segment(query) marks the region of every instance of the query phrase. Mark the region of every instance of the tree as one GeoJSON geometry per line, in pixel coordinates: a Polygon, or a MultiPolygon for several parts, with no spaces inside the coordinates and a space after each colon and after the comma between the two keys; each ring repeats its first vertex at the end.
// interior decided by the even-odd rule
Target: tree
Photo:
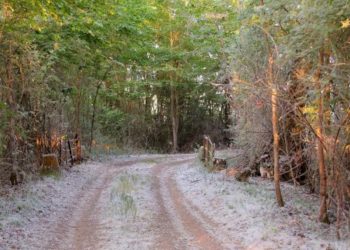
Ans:
{"type": "Polygon", "coordinates": [[[321,69],[324,64],[324,55],[322,50],[320,50],[319,55],[319,59],[317,68],[315,74],[314,79],[315,83],[315,87],[318,93],[317,103],[318,107],[317,114],[317,122],[315,128],[317,139],[317,155],[319,167],[320,183],[320,196],[321,202],[320,207],[319,218],[320,222],[329,223],[327,208],[327,176],[324,155],[324,138],[323,133],[324,129],[323,122],[323,91],[321,87],[321,69]]]}
{"type": "Polygon", "coordinates": [[[279,141],[278,118],[278,93],[276,85],[273,80],[273,65],[274,61],[271,51],[268,57],[268,83],[271,89],[271,96],[272,116],[273,140],[273,154],[274,170],[274,174],[275,190],[277,202],[280,207],[284,207],[284,202],[282,196],[280,185],[280,176],[279,153],[279,141]]]}

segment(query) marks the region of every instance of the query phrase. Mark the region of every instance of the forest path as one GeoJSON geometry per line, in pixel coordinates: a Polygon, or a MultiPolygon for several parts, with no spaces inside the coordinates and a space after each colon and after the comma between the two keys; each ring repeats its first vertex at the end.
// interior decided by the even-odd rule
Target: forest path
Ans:
{"type": "MultiPolygon", "coordinates": [[[[218,230],[218,225],[200,211],[194,208],[177,187],[176,181],[173,176],[176,172],[177,166],[191,163],[194,159],[194,155],[168,156],[164,161],[160,158],[148,158],[145,163],[145,159],[132,160],[124,162],[104,163],[101,167],[96,169],[95,176],[75,195],[77,200],[76,204],[63,215],[56,227],[55,240],[50,240],[47,249],[74,249],[78,250],[89,249],[119,249],[118,246],[108,243],[115,241],[105,236],[111,228],[116,227],[113,223],[108,223],[102,218],[108,216],[105,212],[109,202],[110,194],[116,178],[120,177],[127,172],[133,172],[135,168],[141,168],[149,169],[151,180],[149,184],[152,192],[149,197],[154,205],[156,213],[149,222],[151,231],[153,235],[152,249],[225,249],[219,240],[215,237],[214,233],[218,230]]],[[[136,248],[137,242],[130,248],[136,248]]],[[[134,194],[134,198],[137,204],[137,198],[134,194]]],[[[125,221],[126,225],[130,222],[125,221]]],[[[143,171],[142,174],[147,173],[143,171]]]]}
{"type": "Polygon", "coordinates": [[[299,189],[296,194],[294,187],[286,184],[282,185],[287,202],[284,208],[277,207],[275,203],[273,182],[253,176],[247,184],[228,179],[221,173],[208,173],[195,158],[194,154],[178,154],[176,155],[150,155],[113,157],[99,161],[92,161],[62,172],[62,176],[58,178],[47,177],[39,181],[22,186],[0,199],[1,210],[0,219],[0,249],[17,249],[34,250],[41,249],[88,250],[101,249],[105,250],[126,249],[182,249],[232,249],[236,250],[245,249],[249,250],[264,249],[328,249],[330,245],[333,249],[348,250],[349,242],[332,241],[332,236],[323,237],[321,229],[314,233],[319,226],[311,215],[310,208],[317,207],[318,200],[299,189]]]}

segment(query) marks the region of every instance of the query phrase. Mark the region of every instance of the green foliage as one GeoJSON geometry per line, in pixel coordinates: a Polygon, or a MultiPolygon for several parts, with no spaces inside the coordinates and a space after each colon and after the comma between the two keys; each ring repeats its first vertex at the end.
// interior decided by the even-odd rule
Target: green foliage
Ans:
{"type": "Polygon", "coordinates": [[[101,112],[101,113],[99,117],[100,124],[107,135],[108,134],[112,135],[119,132],[124,124],[126,118],[126,114],[125,114],[121,111],[117,109],[109,110],[111,109],[106,109],[101,112]]]}
{"type": "MultiPolygon", "coordinates": [[[[14,64],[16,103],[20,102],[23,91],[30,91],[30,105],[19,104],[30,113],[35,109],[35,117],[41,117],[48,113],[57,116],[64,114],[64,120],[67,131],[80,131],[86,143],[90,134],[92,113],[96,110],[96,123],[93,129],[114,140],[144,148],[166,151],[171,148],[170,92],[173,87],[178,94],[179,124],[179,147],[185,150],[193,149],[193,145],[200,142],[201,134],[210,133],[214,141],[222,141],[221,130],[226,129],[223,108],[228,101],[210,83],[221,82],[237,73],[242,81],[250,83],[233,89],[233,96],[237,103],[252,107],[250,96],[255,95],[265,98],[269,95],[263,80],[269,47],[277,45],[279,56],[275,55],[281,82],[288,82],[287,74],[299,58],[312,62],[321,46],[334,50],[334,55],[340,60],[346,60],[347,55],[345,47],[348,29],[342,27],[342,21],[346,20],[349,6],[341,1],[265,1],[264,6],[259,6],[257,1],[179,1],[123,1],[17,1],[9,0],[2,3],[0,32],[3,58],[1,76],[6,81],[6,65],[10,57],[14,64]],[[102,86],[98,93],[96,107],[92,107],[97,87],[102,86]],[[10,44],[15,47],[12,55],[8,56],[10,44]]],[[[13,110],[20,127],[17,131],[24,131],[25,136],[31,136],[23,121],[36,125],[30,129],[39,131],[41,119],[34,122],[20,110],[13,110]]],[[[347,88],[341,81],[348,71],[345,67],[339,67],[330,72],[341,93],[347,93],[347,88]]],[[[0,123],[3,135],[9,117],[3,114],[0,123]]],[[[309,87],[307,95],[315,97],[309,99],[310,111],[314,106],[312,99],[317,97],[309,87]]],[[[343,102],[347,97],[332,98],[332,105],[343,102]]],[[[6,94],[2,94],[0,100],[5,104],[6,94]]],[[[3,145],[6,136],[1,136],[3,145]]]]}

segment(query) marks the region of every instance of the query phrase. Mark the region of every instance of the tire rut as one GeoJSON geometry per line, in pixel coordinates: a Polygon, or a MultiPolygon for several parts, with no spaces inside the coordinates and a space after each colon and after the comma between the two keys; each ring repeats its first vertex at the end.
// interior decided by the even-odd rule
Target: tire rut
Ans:
{"type": "Polygon", "coordinates": [[[93,194],[88,195],[88,198],[85,203],[82,207],[78,221],[75,228],[73,244],[73,249],[80,250],[97,249],[96,247],[99,240],[98,234],[98,230],[104,229],[100,227],[98,219],[99,211],[98,202],[101,196],[102,192],[108,188],[112,184],[113,178],[126,168],[141,161],[140,159],[138,160],[133,160],[122,162],[118,168],[108,167],[103,175],[99,180],[95,189],[91,189],[93,194]]]}
{"type": "MultiPolygon", "coordinates": [[[[169,172],[172,168],[172,166],[181,164],[194,159],[187,159],[185,160],[179,160],[164,164],[160,164],[154,167],[155,185],[156,198],[159,205],[159,213],[160,217],[158,220],[160,231],[157,248],[160,249],[184,249],[195,248],[213,250],[220,249],[224,249],[220,242],[208,232],[202,224],[188,209],[184,202],[186,202],[180,192],[176,187],[176,182],[171,177],[169,172]],[[169,193],[170,202],[172,206],[166,206],[167,198],[164,194],[169,193]],[[186,234],[181,233],[181,229],[175,225],[182,224],[182,228],[186,231],[186,234]],[[190,244],[185,244],[187,239],[190,244]],[[191,237],[186,236],[188,233],[191,237]],[[171,216],[171,214],[175,214],[175,216],[171,216]]],[[[208,226],[214,226],[212,224],[208,226]]]]}
{"type": "MultiPolygon", "coordinates": [[[[159,217],[157,219],[158,231],[158,236],[155,248],[158,249],[185,249],[185,245],[184,240],[181,234],[174,224],[172,220],[171,215],[168,210],[164,196],[161,191],[162,190],[161,175],[163,167],[162,168],[163,164],[157,164],[153,169],[153,173],[154,181],[153,188],[155,191],[155,196],[158,206],[158,213],[159,217]]],[[[171,164],[177,164],[177,162],[171,164]]]]}
{"type": "Polygon", "coordinates": [[[60,218],[55,228],[55,238],[50,240],[44,249],[63,249],[61,250],[74,249],[79,250],[96,249],[98,242],[98,231],[103,229],[103,225],[100,225],[98,217],[99,211],[99,200],[103,191],[107,189],[116,175],[126,168],[143,160],[141,158],[136,160],[129,160],[115,163],[119,167],[103,166],[97,171],[95,175],[88,180],[83,186],[81,191],[77,192],[74,199],[74,204],[67,209],[63,215],[59,216],[60,218]]]}
{"type": "Polygon", "coordinates": [[[176,180],[175,182],[174,178],[168,177],[168,181],[167,182],[169,186],[169,190],[170,189],[174,190],[171,192],[177,195],[179,200],[181,200],[183,204],[186,204],[187,210],[192,212],[190,213],[199,219],[196,220],[198,220],[209,226],[210,232],[213,234],[219,234],[223,236],[227,239],[229,239],[230,245],[229,247],[227,246],[228,249],[232,249],[233,245],[235,250],[244,249],[245,249],[241,244],[239,240],[235,239],[233,239],[231,235],[229,235],[221,229],[221,225],[215,221],[206,214],[190,201],[184,195],[177,187],[176,180]]]}

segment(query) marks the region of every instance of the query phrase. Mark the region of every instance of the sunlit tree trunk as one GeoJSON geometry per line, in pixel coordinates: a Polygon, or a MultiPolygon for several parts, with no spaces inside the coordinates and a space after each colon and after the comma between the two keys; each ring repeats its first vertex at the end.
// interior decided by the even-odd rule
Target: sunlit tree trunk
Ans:
{"type": "Polygon", "coordinates": [[[314,78],[315,82],[315,87],[319,96],[318,95],[317,104],[318,108],[317,113],[317,120],[315,129],[317,137],[317,154],[319,170],[320,180],[320,201],[321,199],[319,214],[319,220],[325,223],[329,223],[327,208],[327,176],[325,163],[324,154],[323,143],[324,137],[323,130],[324,132],[323,123],[323,93],[321,83],[321,67],[324,65],[323,52],[324,51],[320,50],[319,55],[318,67],[315,74],[314,78]]]}
{"type": "Polygon", "coordinates": [[[269,56],[268,67],[268,83],[271,89],[271,93],[272,115],[273,138],[273,150],[274,172],[274,177],[275,191],[277,202],[280,207],[284,206],[284,202],[282,196],[280,185],[280,177],[279,154],[279,142],[278,119],[278,91],[276,85],[273,80],[273,56],[270,52],[269,56]]]}
{"type": "MultiPolygon", "coordinates": [[[[274,177],[275,193],[277,202],[280,207],[284,207],[284,203],[280,186],[280,177],[279,154],[279,142],[278,119],[278,90],[273,78],[273,62],[274,64],[273,56],[271,48],[269,48],[268,62],[268,66],[267,79],[269,87],[271,91],[272,118],[273,138],[273,151],[274,173],[274,177]]],[[[264,1],[260,0],[260,5],[262,6],[264,5],[264,1]]],[[[267,32],[264,30],[266,38],[267,40],[267,32]]]]}

